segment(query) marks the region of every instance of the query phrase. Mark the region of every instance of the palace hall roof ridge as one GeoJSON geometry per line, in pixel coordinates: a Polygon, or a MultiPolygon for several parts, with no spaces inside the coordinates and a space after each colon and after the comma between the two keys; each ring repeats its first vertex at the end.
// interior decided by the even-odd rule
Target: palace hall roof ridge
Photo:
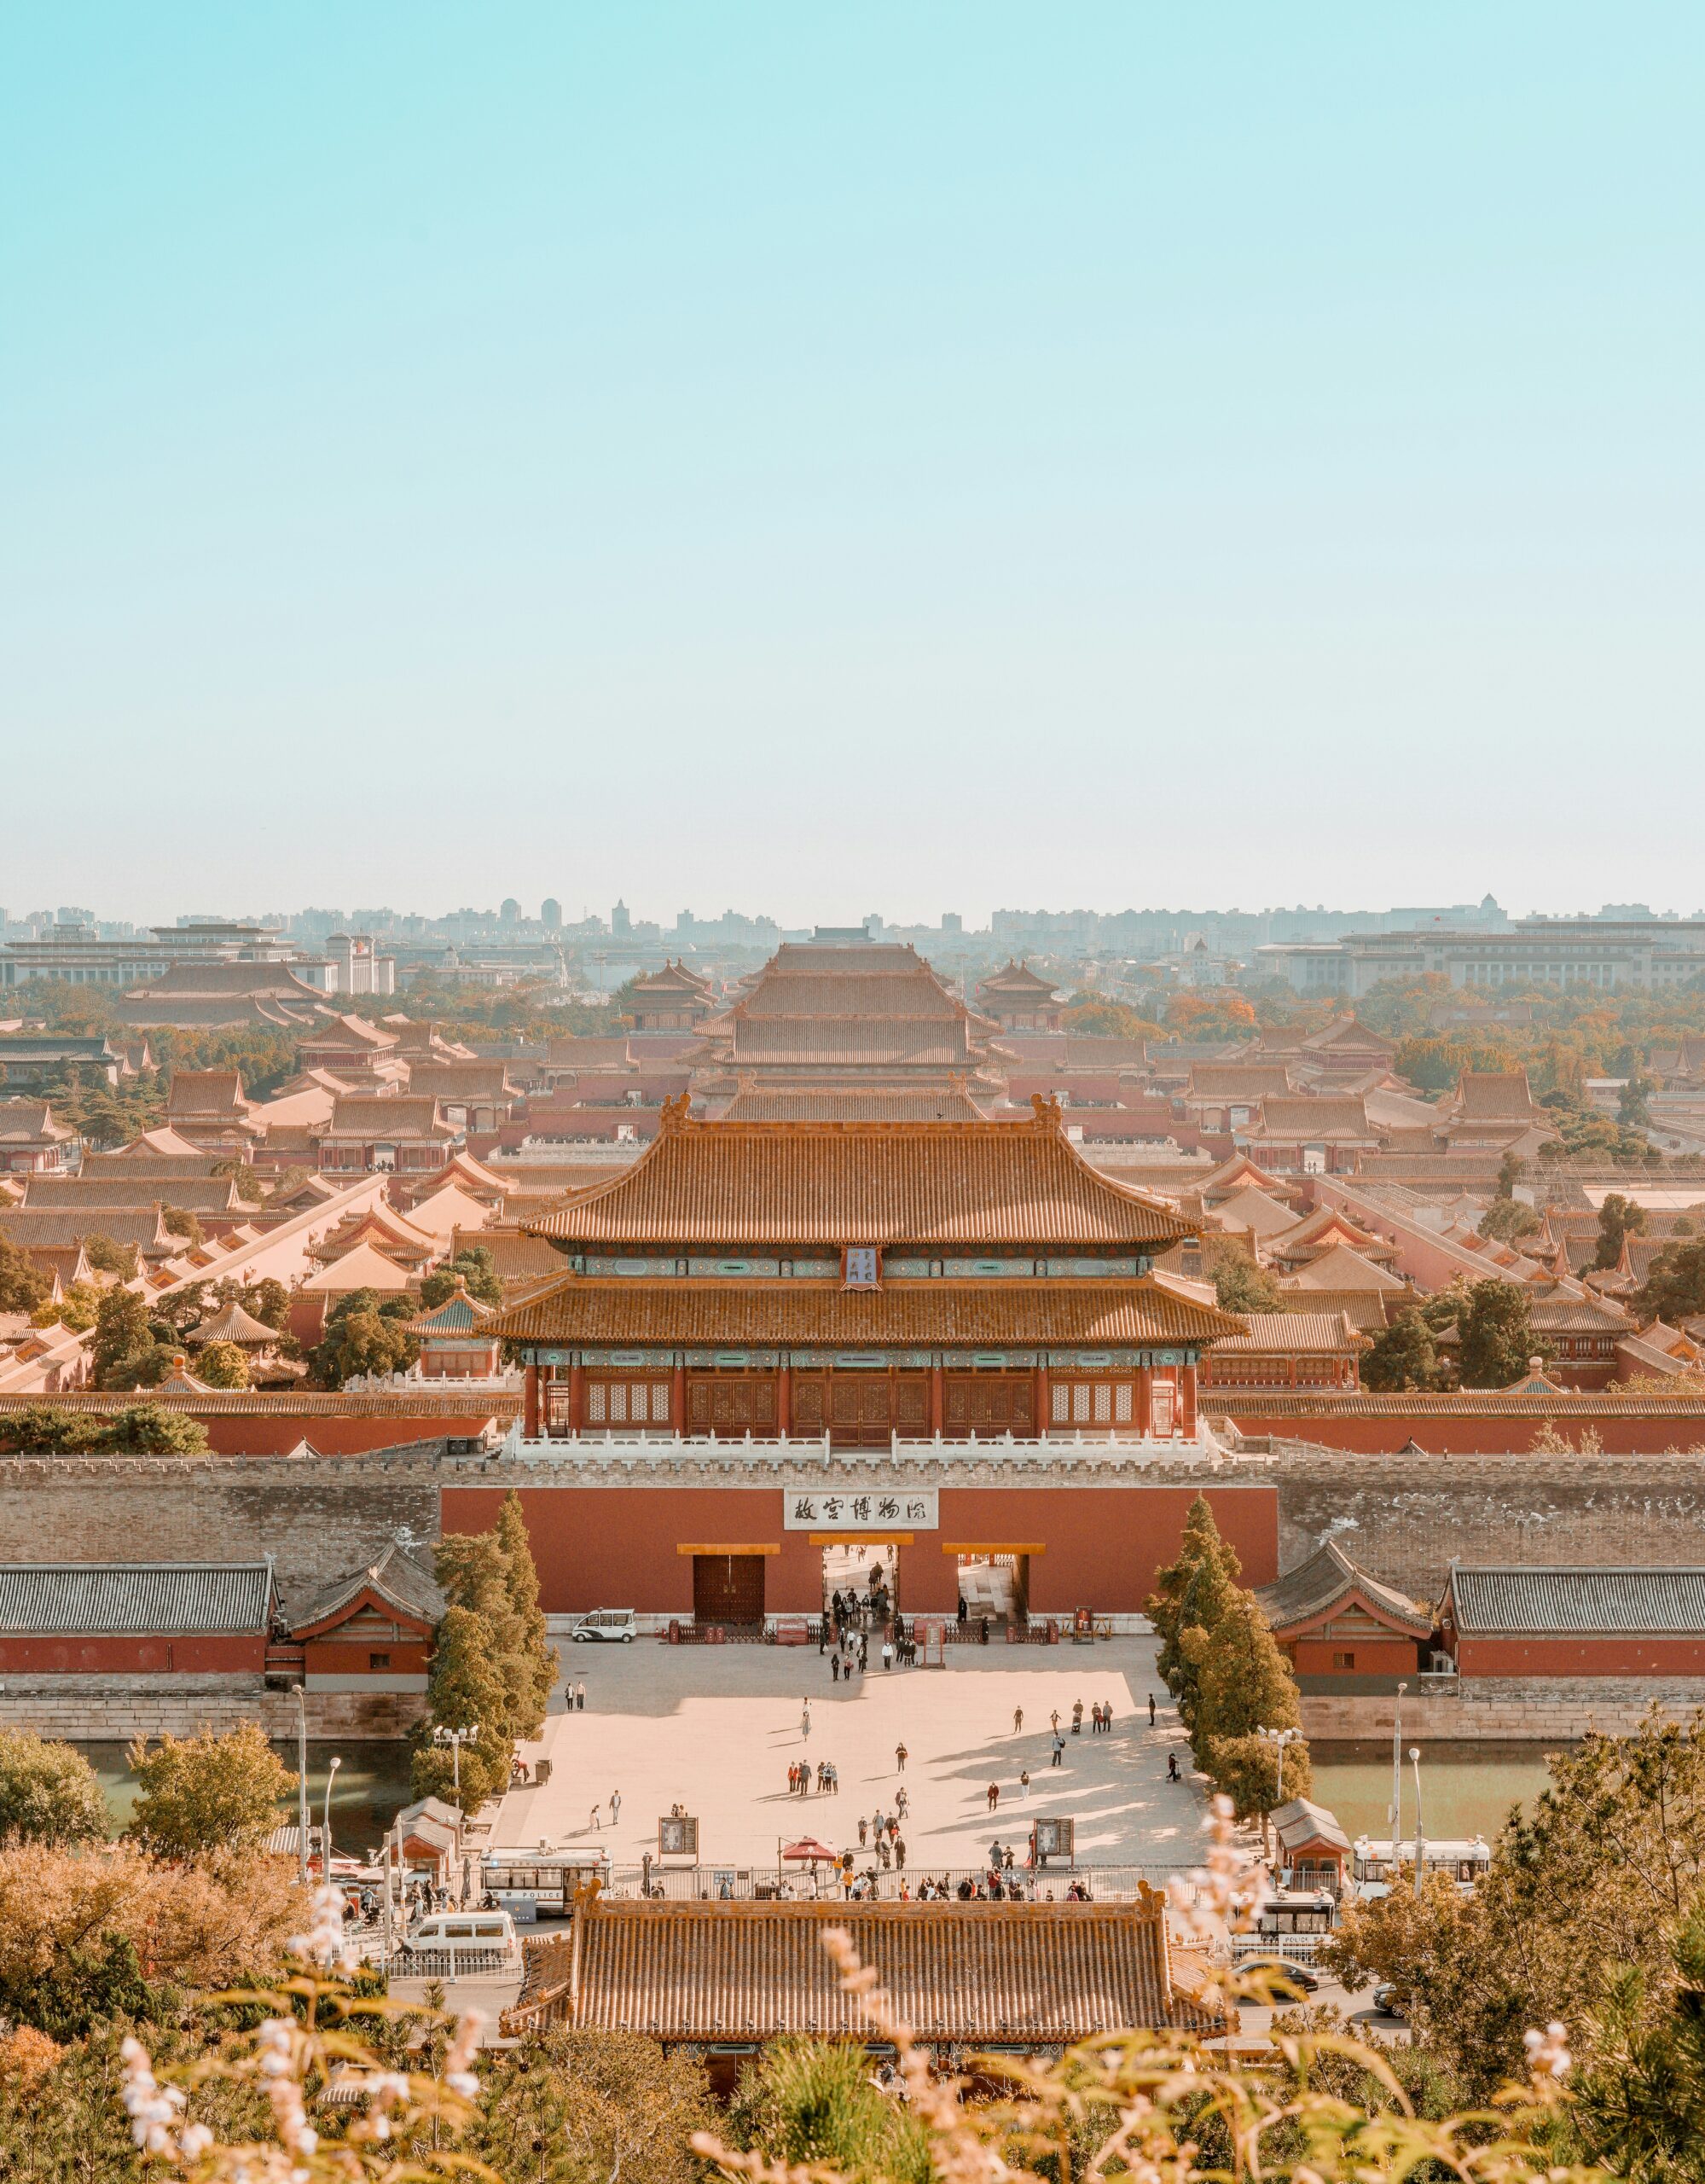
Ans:
{"type": "Polygon", "coordinates": [[[973,1246],[1006,1245],[1071,1251],[1161,1247],[1199,1232],[1197,1226],[1156,1198],[1099,1173],[1065,1138],[1057,1103],[1039,1101],[1033,1125],[983,1121],[760,1123],[691,1118],[685,1099],[664,1102],[658,1136],[624,1175],[524,1223],[527,1232],[565,1244],[779,1244],[973,1246]]]}
{"type": "Polygon", "coordinates": [[[512,1304],[481,1328],[484,1334],[525,1343],[858,1348],[1027,1345],[1102,1347],[1191,1346],[1244,1335],[1244,1321],[1146,1277],[1121,1281],[924,1279],[889,1283],[878,1291],[844,1289],[831,1281],[751,1283],[710,1277],[642,1283],[621,1277],[583,1276],[571,1272],[512,1304]]]}

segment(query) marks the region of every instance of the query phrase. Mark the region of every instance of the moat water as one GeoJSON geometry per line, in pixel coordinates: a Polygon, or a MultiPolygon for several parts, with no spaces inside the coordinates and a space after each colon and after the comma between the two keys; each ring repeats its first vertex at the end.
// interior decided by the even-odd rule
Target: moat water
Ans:
{"type": "MultiPolygon", "coordinates": [[[[398,1811],[411,1800],[409,1747],[402,1742],[310,1742],[308,1746],[308,1782],[314,1826],[321,1824],[331,1758],[340,1758],[330,1805],[334,1851],[361,1857],[379,1845],[398,1811]]],[[[135,1802],[136,1785],[123,1742],[81,1742],[77,1746],[94,1766],[106,1794],[115,1832],[128,1821],[135,1802]]],[[[294,1742],[275,1745],[281,1760],[294,1773],[298,1755],[294,1742]]],[[[295,1794],[280,1812],[281,1825],[293,1822],[298,1815],[295,1794]]]]}

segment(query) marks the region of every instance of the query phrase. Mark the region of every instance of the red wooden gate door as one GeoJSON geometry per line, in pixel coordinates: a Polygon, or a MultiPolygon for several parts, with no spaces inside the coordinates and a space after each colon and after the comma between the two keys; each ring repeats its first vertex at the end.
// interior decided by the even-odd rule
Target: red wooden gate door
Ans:
{"type": "Polygon", "coordinates": [[[761,1624],[764,1618],[764,1557],[733,1554],[696,1554],[693,1559],[694,1618],[699,1623],[730,1624],[761,1624]]]}

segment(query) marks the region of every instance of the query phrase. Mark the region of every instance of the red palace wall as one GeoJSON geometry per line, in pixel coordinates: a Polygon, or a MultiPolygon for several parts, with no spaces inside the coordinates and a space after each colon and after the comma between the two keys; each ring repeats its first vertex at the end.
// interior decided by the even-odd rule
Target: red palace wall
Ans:
{"type": "Polygon", "coordinates": [[[1273,1437],[1365,1455],[1398,1454],[1412,1441],[1430,1455],[1526,1455],[1537,1434],[1549,1424],[1574,1441],[1586,1429],[1596,1435],[1607,1455],[1656,1455],[1705,1443],[1705,1418],[1696,1405],[1689,1411],[1655,1409],[1651,1413],[1619,1413],[1612,1409],[1580,1414],[1539,1403],[1504,1413],[1433,1411],[1419,1403],[1413,1410],[1383,1404],[1375,1415],[1336,1410],[1326,1391],[1310,1407],[1267,1409],[1259,1398],[1240,1398],[1229,1390],[1204,1391],[1201,1409],[1210,1416],[1228,1415],[1245,1438],[1273,1437]]]}
{"type": "Polygon", "coordinates": [[[1705,1677],[1705,1637],[1656,1638],[1621,1635],[1584,1638],[1477,1638],[1459,1641],[1457,1656],[1459,1675],[1464,1677],[1705,1677]]]}
{"type": "MultiPolygon", "coordinates": [[[[562,1615],[603,1606],[629,1606],[645,1613],[692,1615],[693,1560],[681,1546],[722,1550],[774,1548],[765,1558],[765,1607],[769,1613],[816,1613],[822,1606],[822,1549],[809,1532],[784,1531],[782,1488],[559,1488],[520,1486],[546,1612],[562,1615]]],[[[899,1604],[902,1614],[953,1614],[958,1600],[957,1559],[942,1542],[1001,1550],[1029,1549],[1029,1606],[1032,1615],[1063,1615],[1082,1605],[1103,1612],[1141,1612],[1158,1569],[1175,1555],[1186,1516],[1198,1489],[1184,1485],[1067,1489],[942,1488],[939,1530],[914,1532],[899,1551],[899,1604]]],[[[1273,1486],[1204,1485],[1219,1527],[1240,1555],[1244,1583],[1259,1586],[1278,1574],[1278,1498],[1273,1486]]],[[[444,1488],[440,1519],[444,1532],[478,1532],[495,1525],[507,1486],[444,1488]]]]}
{"type": "Polygon", "coordinates": [[[1298,1676],[1364,1675],[1413,1676],[1419,1667],[1419,1649],[1417,1640],[1395,1635],[1374,1641],[1354,1635],[1331,1640],[1310,1636],[1295,1641],[1280,1641],[1298,1676]],[[1335,1656],[1348,1653],[1354,1656],[1353,1671],[1335,1665],[1335,1656]]]}
{"type": "Polygon", "coordinates": [[[304,1673],[309,1676],[388,1675],[425,1675],[429,1668],[429,1647],[426,1642],[409,1636],[389,1641],[379,1636],[352,1641],[336,1639],[311,1639],[304,1642],[304,1673]],[[371,1656],[377,1652],[389,1655],[389,1669],[386,1671],[371,1670],[371,1656]]]}
{"type": "Polygon", "coordinates": [[[58,1674],[125,1675],[156,1672],[261,1676],[265,1667],[266,1640],[258,1635],[213,1635],[161,1636],[10,1635],[0,1639],[0,1675],[58,1674]]]}

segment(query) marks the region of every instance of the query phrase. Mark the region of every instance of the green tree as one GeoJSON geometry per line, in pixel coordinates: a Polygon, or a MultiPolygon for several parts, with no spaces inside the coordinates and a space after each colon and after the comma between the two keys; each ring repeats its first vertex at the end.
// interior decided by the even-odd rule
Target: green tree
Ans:
{"type": "Polygon", "coordinates": [[[412,1785],[417,1796],[437,1796],[471,1814],[507,1786],[514,1745],[510,1728],[510,1694],[489,1624],[479,1614],[464,1606],[450,1606],[436,1629],[428,1673],[427,1713],[411,1762],[412,1785]],[[478,1733],[455,1751],[433,1741],[432,1732],[438,1729],[478,1733]]]}
{"type": "MultiPolygon", "coordinates": [[[[336,1315],[328,1321],[323,1338],[310,1355],[314,1378],[326,1388],[340,1388],[351,1378],[368,1374],[383,1375],[408,1369],[420,1355],[416,1339],[406,1333],[398,1318],[376,1309],[349,1310],[336,1315]]],[[[356,1296],[372,1296],[372,1292],[357,1292],[356,1296]]]]}
{"type": "Polygon", "coordinates": [[[155,1746],[139,1738],[126,1755],[138,1788],[127,1834],[155,1856],[186,1862],[212,1851],[254,1850],[281,1822],[281,1807],[299,1780],[281,1763],[258,1724],[248,1722],[222,1734],[205,1728],[187,1739],[166,1734],[155,1746]]]}
{"type": "Polygon", "coordinates": [[[1592,2013],[1589,2038],[1592,2059],[1571,2086],[1574,2100],[1567,2118],[1575,2153],[1636,2184],[1694,2184],[1705,2178],[1705,1905],[1696,1900],[1673,1938],[1670,1975],[1657,1983],[1644,1964],[1620,1967],[1612,1973],[1605,1998],[1592,2013]]]}
{"type": "Polygon", "coordinates": [[[98,1306],[90,1350],[91,1368],[96,1385],[104,1389],[126,1389],[136,1386],[142,1374],[150,1368],[157,1345],[152,1330],[148,1308],[144,1298],[126,1288],[116,1286],[104,1292],[98,1306]]]}
{"type": "Polygon", "coordinates": [[[1360,1376],[1365,1387],[1376,1391],[1432,1391],[1440,1385],[1440,1366],[1431,1330],[1419,1310],[1412,1306],[1402,1309],[1377,1337],[1361,1361],[1360,1376]]]}
{"type": "Polygon", "coordinates": [[[1673,1240],[1656,1255],[1648,1270],[1647,1280],[1634,1300],[1644,1321],[1657,1316],[1670,1323],[1705,1312],[1705,1237],[1698,1240],[1673,1240]]]}
{"type": "Polygon", "coordinates": [[[1464,1387],[1490,1389],[1507,1387],[1525,1375],[1534,1356],[1548,1357],[1551,1347],[1537,1339],[1532,1327],[1528,1292],[1518,1284],[1489,1277],[1470,1285],[1467,1315],[1459,1329],[1459,1372],[1464,1387]]]}
{"type": "Polygon", "coordinates": [[[97,1452],[145,1454],[197,1454],[206,1452],[209,1445],[206,1427],[198,1419],[165,1409],[159,1402],[146,1402],[127,1406],[110,1414],[103,1422],[105,1429],[96,1444],[97,1452]]]}
{"type": "Polygon", "coordinates": [[[1282,1293],[1273,1275],[1241,1251],[1227,1254],[1214,1269],[1216,1301],[1222,1310],[1235,1313],[1280,1311],[1284,1303],[1282,1293]]]}
{"type": "Polygon", "coordinates": [[[168,1233],[183,1240],[191,1245],[199,1245],[206,1240],[206,1233],[199,1217],[192,1211],[167,1205],[162,1207],[161,1217],[163,1225],[168,1233]]]}
{"type": "Polygon", "coordinates": [[[1653,1080],[1638,1069],[1629,1076],[1619,1096],[1616,1120],[1624,1129],[1643,1132],[1650,1124],[1650,1098],[1656,1087],[1653,1080]]]}
{"type": "Polygon", "coordinates": [[[194,1368],[197,1376],[215,1387],[235,1390],[246,1388],[252,1384],[247,1356],[242,1347],[235,1342],[221,1341],[207,1345],[198,1355],[194,1368]]]}
{"type": "Polygon", "coordinates": [[[32,1314],[49,1298],[53,1287],[51,1277],[32,1261],[27,1252],[4,1235],[0,1235],[0,1314],[32,1314]]]}
{"type": "Polygon", "coordinates": [[[712,2109],[703,2065],[691,2056],[665,2052],[648,2038],[631,2033],[556,2027],[529,2036],[519,2047],[495,2059],[484,2094],[481,2115],[467,2149],[518,2184],[602,2184],[612,2177],[624,2184],[701,2184],[705,2171],[687,2144],[693,2132],[710,2122],[712,2109]]]}
{"type": "Polygon", "coordinates": [[[873,2082],[869,2058],[857,2045],[793,2037],[775,2043],[744,2068],[726,2121],[729,2141],[742,2151],[760,2152],[792,2169],[826,2167],[849,2180],[893,2180],[893,2184],[930,2184],[935,2175],[928,2136],[920,2122],[873,2082]]]}
{"type": "Polygon", "coordinates": [[[1618,1193],[1609,1193],[1600,1207],[1598,1226],[1598,1240],[1593,1263],[1594,1269],[1605,1271],[1616,1266],[1621,1256],[1625,1237],[1630,1234],[1644,1232],[1647,1223],[1644,1208],[1618,1193]]]}
{"type": "Polygon", "coordinates": [[[1511,1197],[1494,1197],[1480,1221],[1477,1233],[1486,1240],[1513,1243],[1540,1229],[1540,1217],[1531,1205],[1511,1197]]]}
{"type": "Polygon", "coordinates": [[[119,1281],[126,1282],[136,1280],[138,1270],[138,1252],[135,1244],[119,1245],[102,1233],[96,1231],[86,1234],[82,1238],[83,1249],[91,1268],[97,1271],[116,1276],[119,1281]]]}
{"type": "Polygon", "coordinates": [[[496,1274],[490,1250],[484,1246],[473,1246],[458,1252],[451,1260],[426,1276],[420,1286],[421,1307],[428,1310],[444,1302],[454,1292],[458,1275],[461,1277],[470,1296],[477,1301],[496,1308],[503,1302],[502,1286],[496,1274]]]}
{"type": "Polygon", "coordinates": [[[434,1567],[449,1606],[436,1635],[429,1675],[426,1720],[420,1735],[412,1771],[417,1794],[453,1795],[453,1756],[431,1739],[433,1728],[479,1728],[478,1740],[462,1748],[460,1763],[461,1807],[470,1812],[506,1785],[516,1740],[538,1735],[560,1667],[538,1606],[537,1579],[519,1495],[510,1492],[492,1531],[478,1535],[446,1535],[438,1544],[434,1567]]]}
{"type": "Polygon", "coordinates": [[[1705,1712],[1679,1724],[1652,1712],[1631,1737],[1590,1736],[1580,1747],[1549,1757],[1550,1781],[1528,1815],[1516,1809],[1496,1839],[1489,1872],[1466,1899],[1447,1881],[1430,1881],[1420,1916],[1406,1908],[1402,1890],[1379,1903],[1348,1908],[1327,1960],[1352,1983],[1385,1976],[1412,1996],[1416,2033],[1476,2096],[1521,2066],[1522,2030],[1558,2017],[1569,2026],[1585,2064],[1593,2064],[1592,2028],[1626,1972],[1638,1970],[1644,1981],[1643,2010],[1656,2019],[1681,1995],[1674,1950],[1705,1886],[1705,1712]]]}
{"type": "Polygon", "coordinates": [[[242,1288],[240,1300],[251,1316],[274,1329],[282,1331],[287,1323],[290,1304],[289,1292],[282,1283],[270,1277],[242,1288]]]}
{"type": "MultiPolygon", "coordinates": [[[[1301,1729],[1300,1704],[1295,1678],[1251,1593],[1238,1590],[1201,1646],[1192,1741],[1198,1764],[1232,1799],[1239,1819],[1268,1813],[1277,1802],[1279,1765],[1277,1746],[1257,1733],[1262,1729],[1301,1729]]],[[[1283,1770],[1286,1796],[1306,1795],[1312,1784],[1312,1766],[1306,1742],[1298,1734],[1285,1748],[1283,1770]]]]}
{"type": "Polygon", "coordinates": [[[109,1832],[106,1798],[92,1765],[71,1745],[43,1739],[36,1731],[22,1728],[0,1729],[0,1840],[32,1840],[60,1845],[103,1840],[109,1832]]]}
{"type": "Polygon", "coordinates": [[[1186,1515],[1178,1560],[1157,1573],[1156,1592],[1145,1606],[1162,1641],[1156,1664],[1178,1701],[1180,1718],[1188,1730],[1194,1716],[1200,1663],[1208,1638],[1235,1596],[1241,1569],[1235,1550],[1221,1537],[1206,1497],[1198,1494],[1186,1515]]]}

